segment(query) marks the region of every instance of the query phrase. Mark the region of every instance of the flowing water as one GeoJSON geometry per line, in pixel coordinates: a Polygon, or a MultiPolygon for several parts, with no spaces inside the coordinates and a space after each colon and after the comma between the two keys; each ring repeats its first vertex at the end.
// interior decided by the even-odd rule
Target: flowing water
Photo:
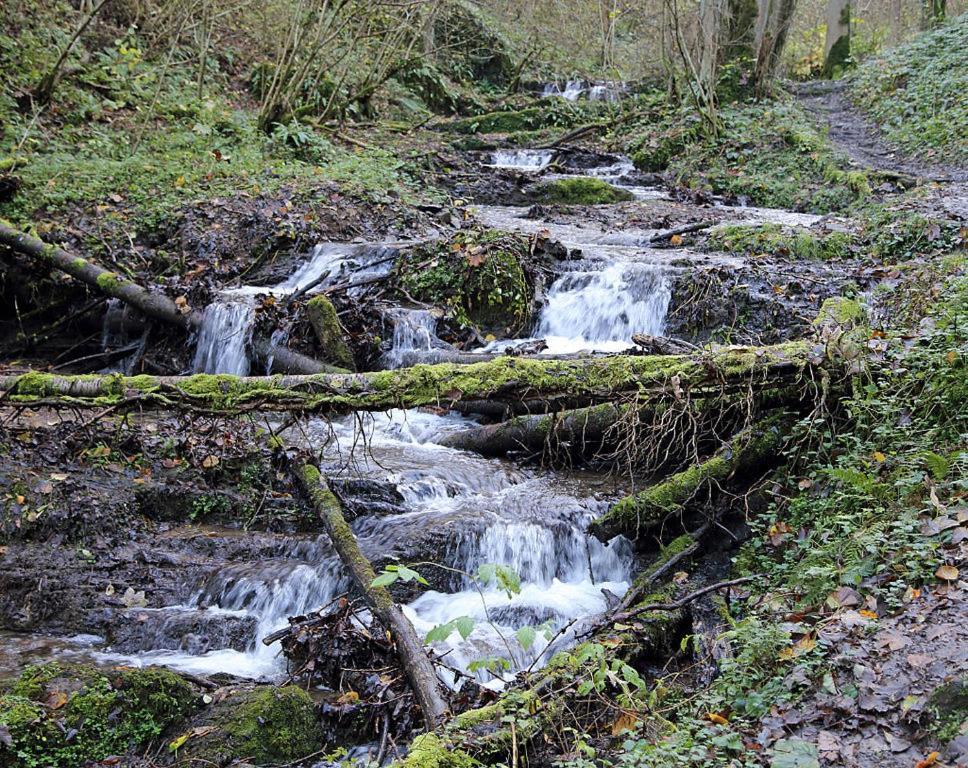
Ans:
{"type": "Polygon", "coordinates": [[[528,149],[517,149],[515,150],[497,150],[492,155],[489,167],[504,169],[511,169],[523,171],[543,171],[553,160],[556,153],[552,150],[528,149]]]}

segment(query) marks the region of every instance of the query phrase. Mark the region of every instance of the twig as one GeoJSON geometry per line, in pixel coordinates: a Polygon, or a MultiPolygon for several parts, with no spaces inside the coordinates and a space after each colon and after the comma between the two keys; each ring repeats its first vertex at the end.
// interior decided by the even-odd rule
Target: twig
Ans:
{"type": "Polygon", "coordinates": [[[662,611],[676,611],[706,594],[721,589],[728,588],[753,581],[758,577],[752,576],[712,584],[687,595],[679,600],[668,603],[655,603],[637,607],[633,610],[611,616],[610,623],[626,621],[647,612],[662,611]]]}

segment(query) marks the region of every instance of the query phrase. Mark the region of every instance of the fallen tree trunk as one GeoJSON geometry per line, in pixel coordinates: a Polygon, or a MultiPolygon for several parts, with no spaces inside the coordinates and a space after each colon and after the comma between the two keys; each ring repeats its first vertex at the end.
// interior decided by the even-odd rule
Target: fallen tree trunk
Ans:
{"type": "Polygon", "coordinates": [[[497,424],[480,426],[447,435],[440,440],[440,444],[456,449],[472,451],[488,457],[502,456],[515,451],[538,452],[550,446],[568,444],[576,453],[596,452],[601,445],[606,432],[628,411],[629,405],[603,404],[559,413],[518,416],[497,424]]]}
{"type": "Polygon", "coordinates": [[[589,526],[589,532],[605,542],[620,533],[634,540],[659,527],[669,515],[680,512],[704,490],[714,495],[718,484],[735,475],[764,471],[781,461],[780,448],[789,428],[789,420],[781,414],[756,423],[739,432],[726,446],[709,459],[674,475],[644,491],[627,497],[613,505],[608,512],[589,526]]]}
{"type": "MultiPolygon", "coordinates": [[[[198,329],[202,325],[203,314],[180,306],[163,294],[152,293],[136,283],[83,258],[74,256],[62,249],[17,230],[7,222],[0,220],[0,243],[23,255],[43,262],[139,310],[145,315],[182,328],[188,331],[198,329]]],[[[258,338],[252,341],[253,356],[264,362],[272,361],[273,369],[283,373],[311,374],[322,373],[336,373],[344,370],[318,361],[284,347],[272,345],[268,339],[258,338]]]]}
{"type": "Polygon", "coordinates": [[[429,406],[450,407],[460,402],[486,400],[509,402],[539,400],[564,408],[612,401],[624,394],[636,394],[641,402],[679,400],[685,397],[712,397],[739,393],[740,398],[792,385],[809,389],[809,372],[820,364],[811,362],[810,346],[804,341],[759,348],[735,347],[692,356],[619,356],[578,360],[548,361],[508,358],[466,366],[448,364],[353,374],[322,374],[306,376],[243,377],[199,374],[185,377],[125,376],[58,376],[36,372],[0,377],[0,401],[15,405],[62,407],[137,407],[225,413],[259,410],[323,413],[429,406]]]}
{"type": "Polygon", "coordinates": [[[341,560],[375,616],[391,633],[405,673],[423,714],[427,730],[432,730],[442,722],[450,709],[442,694],[439,681],[432,663],[413,626],[394,602],[386,587],[372,585],[376,575],[370,563],[360,550],[352,530],[343,516],[339,502],[323,480],[318,470],[307,464],[297,468],[294,475],[319,516],[341,560]]]}

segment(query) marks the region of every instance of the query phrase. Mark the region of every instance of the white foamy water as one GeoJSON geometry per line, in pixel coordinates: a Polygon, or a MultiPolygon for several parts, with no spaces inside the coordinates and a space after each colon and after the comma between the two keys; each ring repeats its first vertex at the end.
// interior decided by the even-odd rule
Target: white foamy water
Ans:
{"type": "Polygon", "coordinates": [[[434,353],[451,347],[436,336],[437,318],[427,310],[396,308],[388,313],[388,317],[393,326],[392,348],[384,355],[384,364],[389,368],[393,369],[421,362],[433,362],[434,353]]]}
{"type": "Polygon", "coordinates": [[[490,167],[526,171],[539,171],[544,169],[551,163],[555,156],[555,152],[551,150],[517,149],[519,150],[498,150],[492,154],[490,167]]]}
{"type": "MultiPolygon", "coordinates": [[[[465,641],[457,633],[435,646],[449,664],[465,671],[474,660],[498,655],[513,660],[512,672],[543,661],[547,643],[540,632],[534,646],[525,650],[514,637],[519,627],[545,625],[552,633],[576,619],[605,609],[604,589],[619,596],[629,587],[632,545],[620,537],[606,546],[584,532],[589,521],[603,509],[603,503],[580,496],[578,483],[564,483],[553,474],[529,474],[503,462],[440,446],[433,441],[476,423],[462,416],[415,411],[392,412],[311,425],[310,442],[322,451],[332,476],[341,465],[354,474],[393,482],[404,499],[405,513],[381,518],[362,517],[353,526],[364,551],[424,553],[424,547],[412,543],[444,534],[450,542],[433,556],[438,563],[473,574],[485,562],[510,566],[522,579],[521,593],[510,597],[494,584],[481,585],[484,598],[468,577],[452,577],[453,591],[427,591],[403,609],[420,634],[463,615],[475,619],[475,629],[465,641]]],[[[125,656],[108,653],[105,658],[139,664],[159,663],[197,674],[224,672],[251,678],[277,678],[285,671],[277,646],[266,647],[258,640],[275,630],[287,626],[287,618],[321,608],[348,588],[348,580],[324,536],[315,540],[291,540],[280,557],[224,564],[202,585],[183,610],[215,610],[256,617],[257,628],[247,650],[216,649],[197,656],[178,651],[151,651],[125,656]]],[[[483,683],[500,686],[504,678],[482,670],[476,674],[483,683]]],[[[431,578],[435,568],[425,564],[417,568],[431,578]]],[[[460,681],[445,675],[449,685],[460,681]]]]}
{"type": "Polygon", "coordinates": [[[210,304],[205,310],[197,341],[194,371],[201,373],[247,376],[250,370],[249,350],[255,318],[255,311],[251,302],[241,299],[210,304]]]}

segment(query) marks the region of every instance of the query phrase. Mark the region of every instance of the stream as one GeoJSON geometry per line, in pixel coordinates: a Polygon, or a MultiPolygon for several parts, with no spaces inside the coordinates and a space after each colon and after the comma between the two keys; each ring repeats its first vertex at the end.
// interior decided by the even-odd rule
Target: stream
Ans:
{"type": "MultiPolygon", "coordinates": [[[[610,480],[588,473],[526,468],[439,445],[442,437],[477,423],[465,415],[412,410],[314,421],[285,437],[321,455],[321,469],[334,482],[362,483],[379,490],[385,502],[368,508],[351,522],[363,551],[371,557],[389,554],[426,575],[434,584],[402,607],[420,635],[460,617],[471,617],[475,628],[465,639],[458,632],[433,645],[453,671],[442,673],[447,684],[457,688],[476,660],[500,656],[511,663],[502,673],[479,669],[471,673],[483,684],[499,688],[518,671],[545,663],[552,652],[568,643],[579,620],[601,613],[628,590],[635,566],[632,544],[620,536],[606,545],[585,533],[589,522],[604,511],[617,490],[610,480]],[[509,595],[495,583],[479,584],[472,574],[489,562],[508,566],[521,577],[520,593],[509,595]],[[514,636],[521,627],[539,628],[533,645],[526,648],[514,636]],[[413,565],[413,553],[432,554],[432,563],[413,565]]],[[[138,609],[145,620],[142,635],[123,649],[106,647],[98,637],[84,636],[47,649],[60,657],[80,654],[110,663],[161,664],[195,674],[225,673],[258,680],[285,679],[285,659],[260,639],[288,624],[288,618],[323,608],[351,586],[325,535],[276,539],[269,551],[223,562],[185,591],[185,599],[167,606],[138,609]],[[206,634],[211,642],[196,644],[186,626],[226,627],[206,634]]],[[[663,336],[673,294],[673,275],[711,257],[681,248],[653,248],[649,243],[657,230],[611,228],[594,220],[557,223],[530,216],[527,207],[481,205],[472,210],[482,226],[531,234],[542,232],[571,251],[544,292],[539,315],[529,338],[496,341],[476,351],[495,352],[525,341],[543,340],[549,353],[620,352],[630,347],[632,333],[663,336]]],[[[201,373],[254,374],[249,348],[262,297],[288,298],[388,274],[399,251],[393,243],[320,243],[288,277],[273,286],[244,286],[222,291],[207,309],[196,342],[194,369],[201,373]]],[[[447,345],[437,337],[437,315],[423,308],[393,306],[383,316],[393,329],[392,344],[382,360],[387,369],[428,360],[447,345]]],[[[481,167],[560,177],[553,150],[502,150],[481,161],[481,167]]],[[[631,191],[636,199],[661,198],[664,191],[642,184],[630,162],[620,157],[608,164],[579,171],[631,191]]],[[[743,208],[744,218],[807,225],[816,217],[743,208]]],[[[557,94],[565,98],[611,98],[593,84],[570,83],[557,94]]],[[[9,653],[27,658],[42,652],[23,639],[9,653]]],[[[740,260],[719,254],[718,265],[739,266],[740,260]]]]}

